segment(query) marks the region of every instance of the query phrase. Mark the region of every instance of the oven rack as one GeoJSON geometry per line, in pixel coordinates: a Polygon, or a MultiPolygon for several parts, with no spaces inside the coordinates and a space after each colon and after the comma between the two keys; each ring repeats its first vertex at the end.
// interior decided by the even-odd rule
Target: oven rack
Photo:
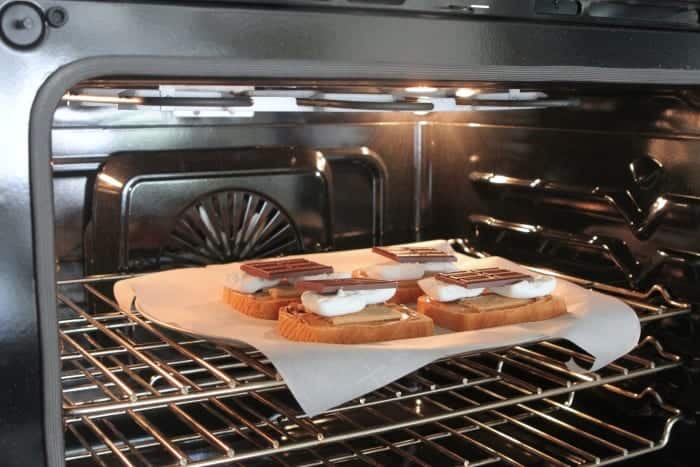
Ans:
{"type": "MultiPolygon", "coordinates": [[[[530,270],[537,273],[554,276],[574,283],[582,287],[614,296],[626,303],[637,312],[641,323],[645,323],[690,313],[693,306],[689,303],[673,298],[666,288],[660,284],[654,284],[644,291],[633,290],[566,274],[550,269],[531,266],[524,266],[530,270]]],[[[449,241],[458,252],[477,258],[489,257],[489,254],[474,248],[464,239],[453,239],[449,241]]]]}
{"type": "MultiPolygon", "coordinates": [[[[94,417],[130,409],[139,410],[169,403],[183,403],[205,397],[232,396],[254,392],[287,390],[284,381],[266,358],[254,349],[240,349],[219,345],[160,328],[136,311],[120,309],[115,302],[97,288],[105,285],[103,278],[77,282],[71,281],[59,284],[59,289],[79,285],[85,293],[85,301],[99,311],[92,313],[61,290],[58,295],[59,309],[64,316],[59,321],[59,335],[62,348],[61,360],[63,365],[62,382],[64,411],[69,420],[82,416],[94,417]]],[[[581,352],[567,348],[565,344],[541,343],[529,348],[521,347],[482,354],[488,359],[487,374],[448,378],[445,383],[427,383],[415,394],[406,395],[398,391],[394,397],[417,397],[425,393],[444,391],[462,385],[471,385],[501,377],[499,372],[505,363],[522,366],[521,360],[527,360],[527,364],[554,374],[556,378],[538,386],[535,391],[547,396],[551,392],[566,392],[618,381],[655,372],[678,365],[678,358],[665,352],[657,341],[650,337],[641,342],[638,348],[643,352],[645,347],[652,347],[655,353],[650,357],[638,357],[634,352],[594,374],[581,375],[566,368],[564,363],[574,357],[583,366],[590,364],[591,358],[581,352]]],[[[440,368],[454,365],[459,359],[446,359],[430,367],[444,373],[440,368]]],[[[391,398],[373,394],[363,399],[381,403],[391,398]]],[[[677,310],[658,307],[656,314],[677,310]]]]}
{"type": "Polygon", "coordinates": [[[562,397],[544,397],[525,403],[465,413],[463,406],[477,404],[478,396],[504,400],[511,389],[519,392],[525,390],[515,381],[501,386],[488,388],[476,386],[469,392],[454,390],[409,401],[396,401],[384,407],[363,407],[361,412],[337,412],[331,416],[316,420],[317,425],[332,434],[322,440],[309,438],[301,420],[294,421],[277,414],[260,418],[250,426],[240,425],[238,411],[245,407],[239,400],[224,400],[214,397],[183,406],[172,406],[143,413],[128,411],[125,416],[98,418],[82,417],[79,422],[67,425],[67,438],[79,445],[66,450],[67,465],[82,465],[81,460],[101,465],[181,465],[204,466],[228,464],[265,465],[271,464],[308,466],[332,464],[369,465],[479,465],[606,465],[661,449],[667,444],[672,428],[682,417],[678,410],[666,404],[654,390],[648,387],[638,392],[606,385],[613,398],[610,403],[615,405],[649,398],[656,410],[640,425],[638,420],[612,423],[603,415],[586,413],[575,407],[574,392],[562,397]],[[269,427],[295,441],[283,445],[269,445],[255,434],[269,427]],[[387,423],[405,412],[419,419],[386,429],[366,428],[369,419],[387,423]],[[189,428],[171,433],[173,421],[185,421],[189,428]],[[355,430],[350,433],[341,433],[348,426],[355,430]],[[454,413],[448,417],[435,414],[454,413]]]}
{"type": "MultiPolygon", "coordinates": [[[[63,369],[62,377],[66,436],[79,445],[67,451],[68,462],[89,458],[98,463],[104,458],[127,465],[143,463],[145,456],[160,456],[155,464],[170,463],[210,465],[282,454],[313,447],[323,450],[330,445],[348,450],[343,454],[332,454],[333,462],[356,460],[372,463],[372,457],[390,455],[404,456],[411,445],[448,454],[437,445],[447,438],[469,439],[474,429],[519,445],[528,455],[541,456],[533,447],[510,432],[499,432],[498,424],[514,425],[528,436],[537,431],[518,422],[528,417],[544,418],[555,423],[544,415],[565,408],[581,420],[589,420],[587,415],[572,408],[576,392],[597,386],[636,399],[654,391],[631,392],[614,385],[682,365],[679,357],[665,351],[656,339],[647,336],[634,351],[595,373],[581,374],[569,370],[564,364],[572,358],[581,365],[591,364],[591,357],[563,343],[545,342],[441,360],[359,399],[310,419],[301,411],[272,365],[258,351],[219,346],[153,326],[146,318],[133,310],[122,310],[98,288],[113,281],[104,277],[60,283],[59,289],[80,286],[96,312],[87,312],[88,307],[68,297],[78,295],[62,289],[58,295],[63,369]],[[528,412],[484,424],[478,417],[498,415],[514,407],[528,412]],[[167,433],[158,421],[177,419],[187,428],[180,434],[167,433]],[[189,455],[191,445],[207,445],[207,457],[189,455]],[[531,404],[545,404],[541,416],[530,411],[531,404]],[[453,419],[471,422],[469,426],[451,427],[453,419]],[[434,433],[420,434],[430,427],[443,429],[434,433]],[[398,433],[408,436],[405,440],[391,441],[398,433]],[[135,430],[141,434],[125,436],[124,432],[135,430]],[[200,420],[202,410],[209,415],[206,421],[200,420]],[[390,420],[381,416],[391,412],[390,420]],[[219,420],[212,426],[211,416],[219,420]]],[[[596,464],[658,449],[666,442],[665,434],[636,446],[612,448],[617,452],[592,457],[577,451],[580,460],[596,464]]],[[[510,460],[516,453],[502,453],[497,446],[475,439],[469,446],[488,454],[484,459],[468,457],[470,466],[510,460]]],[[[679,413],[664,405],[670,415],[663,424],[669,431],[679,413]]],[[[579,435],[591,439],[584,429],[579,435]]],[[[319,453],[321,463],[329,461],[319,453]]],[[[617,432],[612,424],[604,427],[617,432]]],[[[558,450],[563,445],[554,439],[558,450]]]]}

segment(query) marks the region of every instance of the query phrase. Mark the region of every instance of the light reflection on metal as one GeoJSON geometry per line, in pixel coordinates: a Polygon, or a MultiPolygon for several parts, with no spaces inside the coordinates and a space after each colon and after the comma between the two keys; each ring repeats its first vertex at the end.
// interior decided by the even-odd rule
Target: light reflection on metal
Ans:
{"type": "Polygon", "coordinates": [[[433,87],[425,86],[416,86],[412,87],[409,87],[405,88],[405,91],[411,93],[432,93],[437,91],[437,88],[433,87]]]}
{"type": "Polygon", "coordinates": [[[109,185],[118,189],[120,189],[123,187],[123,183],[118,180],[115,178],[107,174],[103,173],[99,173],[97,176],[100,180],[109,185]]]}
{"type": "Polygon", "coordinates": [[[478,92],[476,89],[468,88],[459,88],[455,93],[456,96],[466,98],[470,97],[474,95],[478,92]]]}

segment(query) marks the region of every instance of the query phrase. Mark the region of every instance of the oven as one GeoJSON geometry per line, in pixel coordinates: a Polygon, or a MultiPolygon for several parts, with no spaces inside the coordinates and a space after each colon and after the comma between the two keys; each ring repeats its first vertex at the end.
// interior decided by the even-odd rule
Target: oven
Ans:
{"type": "Polygon", "coordinates": [[[326,1],[99,2],[94,1],[0,1],[0,93],[4,107],[0,132],[4,150],[0,166],[2,327],[0,437],[5,465],[304,465],[694,465],[698,396],[696,315],[700,294],[700,162],[692,160],[700,135],[698,6],[695,2],[334,0],[326,1]],[[444,238],[457,251],[476,258],[497,255],[622,300],[636,311],[642,324],[641,342],[628,354],[595,372],[572,372],[567,362],[590,366],[592,357],[567,341],[550,341],[440,359],[375,391],[311,417],[300,408],[272,363],[255,348],[235,348],[160,327],[136,310],[119,308],[111,291],[116,281],[153,271],[297,254],[344,250],[444,238]]]}

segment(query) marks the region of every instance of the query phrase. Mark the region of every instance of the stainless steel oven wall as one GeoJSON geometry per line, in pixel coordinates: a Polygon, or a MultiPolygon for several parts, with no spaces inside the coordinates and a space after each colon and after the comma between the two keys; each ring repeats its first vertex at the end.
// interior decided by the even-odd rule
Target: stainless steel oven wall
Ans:
{"type": "Polygon", "coordinates": [[[621,94],[618,98],[584,98],[578,109],[533,111],[494,114],[474,113],[466,120],[448,116],[425,126],[424,155],[432,175],[429,209],[423,214],[427,235],[464,237],[477,250],[508,256],[528,264],[551,267],[584,277],[645,291],[655,284],[665,284],[674,296],[698,301],[700,278],[700,165],[694,156],[700,149],[695,94],[672,93],[650,96],[621,94]]]}
{"type": "MultiPolygon", "coordinates": [[[[127,151],[143,160],[139,163],[142,175],[160,166],[170,150],[189,151],[192,164],[205,157],[208,148],[229,148],[232,155],[236,148],[293,146],[321,151],[332,173],[333,225],[333,244],[322,241],[318,248],[344,248],[370,246],[375,243],[391,243],[411,241],[416,238],[416,167],[414,159],[421,156],[416,150],[416,133],[423,131],[418,120],[411,115],[391,114],[372,114],[342,117],[263,115],[251,120],[228,120],[202,121],[191,119],[164,121],[156,117],[148,123],[140,112],[115,111],[112,116],[120,120],[121,124],[105,124],[105,111],[97,115],[60,108],[52,134],[53,148],[54,200],[56,215],[56,254],[61,277],[74,277],[82,272],[84,244],[83,239],[88,223],[95,224],[90,211],[96,209],[93,188],[98,168],[114,153],[127,151]],[[383,196],[379,196],[374,185],[381,178],[383,196]],[[129,120],[139,120],[138,127],[129,120]]],[[[98,247],[95,254],[103,256],[101,263],[112,264],[110,271],[96,265],[90,270],[95,274],[127,269],[128,260],[116,261],[117,250],[104,242],[104,237],[111,229],[118,235],[120,217],[103,215],[98,247]]],[[[161,230],[169,228],[174,219],[167,218],[164,204],[160,216],[161,230]]],[[[316,240],[304,238],[305,251],[314,251],[316,240]]],[[[164,237],[152,228],[149,242],[164,237]]],[[[202,172],[202,163],[192,167],[192,172],[202,172]]],[[[260,159],[275,157],[272,153],[263,154],[261,149],[260,159]]],[[[171,155],[182,159],[186,152],[171,155]]],[[[257,191],[267,190],[262,182],[257,191]]],[[[122,179],[127,175],[121,172],[117,178],[122,179]]],[[[139,229],[146,236],[143,224],[139,229]]],[[[232,177],[230,184],[237,185],[232,177]]]]}
{"type": "MultiPolygon", "coordinates": [[[[37,464],[61,465],[62,461],[61,415],[55,311],[55,256],[50,159],[52,114],[63,92],[81,80],[107,75],[243,77],[266,78],[437,80],[647,82],[685,84],[700,84],[700,55],[690,52],[698,49],[698,36],[693,33],[544,24],[501,21],[488,21],[330,12],[240,9],[209,3],[203,6],[123,2],[54,1],[40,0],[30,3],[36,20],[7,22],[37,40],[21,43],[4,35],[0,47],[1,72],[0,97],[6,110],[0,130],[4,153],[0,167],[1,202],[4,221],[0,226],[2,267],[0,294],[3,298],[2,370],[6,382],[1,384],[4,462],[8,465],[27,465],[27,455],[37,464]],[[41,15],[54,6],[64,6],[68,19],[49,26],[41,15]]],[[[3,13],[15,2],[2,1],[3,13]]]]}

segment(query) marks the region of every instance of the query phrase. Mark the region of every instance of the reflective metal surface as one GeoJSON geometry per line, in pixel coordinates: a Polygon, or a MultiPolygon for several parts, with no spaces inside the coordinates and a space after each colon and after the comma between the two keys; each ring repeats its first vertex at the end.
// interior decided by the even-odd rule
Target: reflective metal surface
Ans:
{"type": "Polygon", "coordinates": [[[538,127],[520,123],[494,124],[492,120],[482,123],[478,117],[471,122],[439,122],[425,126],[430,143],[428,156],[433,162],[433,216],[430,222],[432,235],[467,236],[475,248],[515,258],[533,264],[571,272],[592,279],[644,289],[655,283],[664,283],[675,296],[697,300],[700,259],[700,193],[695,182],[700,179],[699,166],[688,156],[697,149],[698,141],[693,132],[685,132],[682,138],[675,134],[633,134],[611,128],[607,131],[588,128],[599,124],[598,118],[616,116],[631,125],[638,117],[612,109],[606,112],[585,112],[567,116],[557,125],[550,120],[538,127]]]}
{"type": "MultiPolygon", "coordinates": [[[[43,11],[63,5],[69,20],[60,27],[51,27],[37,46],[25,52],[0,44],[0,98],[5,110],[0,132],[4,152],[0,166],[0,205],[4,221],[0,226],[2,321],[3,375],[8,375],[0,389],[4,401],[0,413],[3,424],[4,461],[8,464],[26,464],[26,453],[35,453],[36,463],[62,464],[57,332],[54,312],[55,260],[53,193],[50,160],[52,112],[63,94],[80,80],[108,75],[133,76],[210,77],[279,78],[420,81],[424,80],[479,81],[637,83],[700,84],[700,57],[687,51],[696,50],[699,38],[694,33],[560,25],[505,21],[482,21],[384,14],[378,15],[276,9],[228,8],[219,3],[186,6],[136,2],[38,1],[32,2],[43,11]]],[[[387,210],[387,223],[393,228],[412,216],[412,203],[388,190],[389,205],[395,201],[400,210],[387,210]]],[[[390,173],[410,163],[362,141],[351,145],[368,145],[384,156],[390,173]]],[[[681,155],[679,160],[693,152],[673,140],[659,142],[658,150],[681,155]]],[[[453,232],[467,211],[460,202],[442,233],[453,232]]],[[[143,145],[166,145],[176,138],[150,139],[137,131],[135,138],[143,145]]],[[[435,209],[445,206],[433,183],[435,209]]],[[[75,194],[84,189],[76,178],[68,183],[75,194]]],[[[409,128],[410,138],[395,138],[404,149],[414,135],[409,128]]],[[[462,177],[451,188],[456,199],[460,194],[462,177]]],[[[477,205],[473,198],[465,197],[471,214],[477,205]]],[[[68,226],[75,226],[76,211],[70,211],[68,226]]],[[[522,178],[541,175],[504,171],[522,178]]],[[[478,170],[501,173],[498,167],[483,167],[478,170]]],[[[332,137],[332,146],[350,144],[332,137]]],[[[93,137],[99,139],[100,129],[96,128],[93,137]]],[[[75,251],[75,243],[66,251],[75,251]]]]}
{"type": "Polygon", "coordinates": [[[91,216],[86,233],[85,269],[90,274],[156,268],[161,259],[181,256],[177,262],[191,263],[224,262],[235,257],[243,258],[301,251],[317,251],[332,248],[332,179],[323,154],[317,151],[287,147],[208,149],[189,151],[132,152],[112,155],[97,172],[90,205],[91,216]],[[216,222],[221,227],[207,226],[211,221],[202,217],[202,211],[218,216],[216,222]],[[248,248],[263,248],[256,256],[248,248]],[[174,240],[190,252],[175,248],[174,240]],[[263,242],[257,246],[252,240],[254,235],[263,242]],[[198,259],[191,255],[202,246],[206,249],[198,252],[198,259]],[[227,207],[220,204],[220,196],[228,203],[227,207]],[[268,225],[271,230],[254,230],[268,225]],[[227,241],[219,239],[219,229],[227,241]],[[227,252],[230,243],[232,250],[227,252]]]}
{"type": "MultiPolygon", "coordinates": [[[[217,465],[236,461],[312,465],[317,455],[328,456],[336,462],[375,459],[370,465],[395,465],[380,452],[395,447],[391,441],[405,435],[431,452],[411,449],[412,442],[397,442],[398,448],[409,446],[404,456],[410,465],[443,465],[446,456],[463,464],[480,462],[522,465],[585,465],[613,463],[663,448],[681,414],[650,387],[642,389],[641,377],[665,374],[681,365],[681,358],[667,351],[654,337],[645,337],[631,353],[595,373],[581,374],[565,366],[572,358],[581,364],[590,364],[593,358],[564,344],[547,342],[440,360],[379,389],[312,418],[302,413],[275,369],[256,349],[234,349],[160,329],[134,310],[121,310],[111,298],[97,291],[91,278],[81,283],[87,293],[100,301],[99,312],[91,314],[61,292],[58,296],[59,308],[66,308],[67,316],[61,322],[63,387],[68,463],[146,464],[217,465]],[[603,420],[584,411],[580,399],[597,387],[619,404],[648,400],[659,409],[647,415],[644,429],[633,425],[618,425],[624,418],[607,414],[603,420]],[[343,455],[329,453],[354,445],[358,451],[343,455]],[[373,448],[356,446],[364,439],[372,442],[373,448]]],[[[655,319],[655,313],[640,307],[640,317],[655,319]]],[[[632,291],[620,290],[620,295],[634,296],[632,291]]],[[[642,300],[645,305],[653,307],[652,300],[642,300]]],[[[658,309],[663,315],[673,310],[658,309]]]]}

